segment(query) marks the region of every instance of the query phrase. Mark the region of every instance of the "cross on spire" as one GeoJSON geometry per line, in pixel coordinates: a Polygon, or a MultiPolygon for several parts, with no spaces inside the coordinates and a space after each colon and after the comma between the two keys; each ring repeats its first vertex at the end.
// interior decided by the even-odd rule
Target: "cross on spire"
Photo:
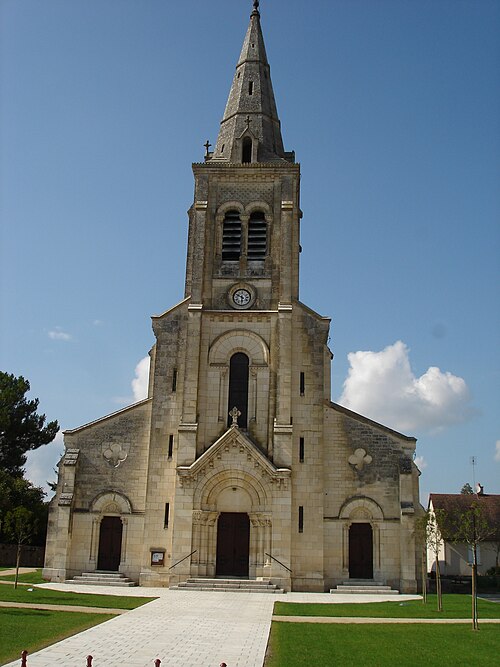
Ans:
{"type": "Polygon", "coordinates": [[[209,149],[211,146],[211,145],[208,139],[207,140],[205,144],[204,143],[205,150],[206,148],[205,157],[209,157],[209,149]]]}

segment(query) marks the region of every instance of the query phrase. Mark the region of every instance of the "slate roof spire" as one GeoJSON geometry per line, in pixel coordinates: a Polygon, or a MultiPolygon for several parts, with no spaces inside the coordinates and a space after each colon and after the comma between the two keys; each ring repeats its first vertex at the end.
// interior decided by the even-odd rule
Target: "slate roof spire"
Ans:
{"type": "Polygon", "coordinates": [[[208,159],[233,163],[250,162],[294,161],[293,153],[285,153],[270,74],[270,70],[260,23],[259,0],[254,0],[250,21],[237,65],[215,148],[208,159]]]}

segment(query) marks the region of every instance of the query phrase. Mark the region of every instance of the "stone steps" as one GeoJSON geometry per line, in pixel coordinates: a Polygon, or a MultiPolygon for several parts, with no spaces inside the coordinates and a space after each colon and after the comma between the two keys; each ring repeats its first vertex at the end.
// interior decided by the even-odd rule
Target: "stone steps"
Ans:
{"type": "Polygon", "coordinates": [[[283,594],[284,590],[279,588],[269,580],[231,579],[190,578],[185,581],[170,587],[170,589],[179,590],[189,590],[227,592],[227,591],[236,592],[252,592],[276,594],[283,594]]]}
{"type": "Polygon", "coordinates": [[[65,581],[65,583],[83,585],[127,587],[132,587],[138,585],[122,573],[94,571],[96,572],[86,572],[76,576],[72,579],[65,581]]]}
{"type": "Polygon", "coordinates": [[[356,594],[379,595],[399,595],[399,591],[381,583],[373,580],[350,580],[337,585],[335,589],[330,590],[330,594],[356,594]]]}

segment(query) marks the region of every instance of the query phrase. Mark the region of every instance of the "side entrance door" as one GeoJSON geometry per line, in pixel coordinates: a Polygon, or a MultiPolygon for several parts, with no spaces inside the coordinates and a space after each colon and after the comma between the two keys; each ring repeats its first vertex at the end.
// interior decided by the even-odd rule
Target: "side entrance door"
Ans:
{"type": "Polygon", "coordinates": [[[373,538],[371,525],[367,523],[354,523],[350,526],[349,533],[349,577],[355,579],[373,579],[373,538]]]}
{"type": "Polygon", "coordinates": [[[223,576],[229,576],[248,577],[249,571],[249,559],[250,525],[248,514],[244,513],[221,513],[218,520],[217,537],[216,575],[223,576]]]}
{"type": "Polygon", "coordinates": [[[120,517],[104,516],[101,522],[100,531],[97,570],[118,571],[121,557],[121,552],[122,534],[123,526],[120,517]]]}

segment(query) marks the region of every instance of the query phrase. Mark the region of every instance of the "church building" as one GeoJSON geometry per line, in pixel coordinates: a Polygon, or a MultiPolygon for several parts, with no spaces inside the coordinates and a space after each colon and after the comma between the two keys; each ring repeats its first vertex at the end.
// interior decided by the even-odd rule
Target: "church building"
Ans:
{"type": "Polygon", "coordinates": [[[325,592],[344,582],[376,582],[408,593],[416,591],[420,550],[415,539],[415,517],[419,510],[418,469],[413,462],[416,440],[331,402],[330,377],[329,320],[299,301],[300,205],[300,166],[284,148],[256,0],[213,151],[207,141],[204,163],[194,163],[195,196],[190,211],[184,300],[151,320],[156,343],[152,346],[148,398],[112,414],[65,433],[65,452],[59,464],[57,492],[51,503],[44,578],[61,582],[82,573],[118,572],[143,586],[174,586],[193,578],[238,578],[271,582],[284,590],[325,592]]]}

